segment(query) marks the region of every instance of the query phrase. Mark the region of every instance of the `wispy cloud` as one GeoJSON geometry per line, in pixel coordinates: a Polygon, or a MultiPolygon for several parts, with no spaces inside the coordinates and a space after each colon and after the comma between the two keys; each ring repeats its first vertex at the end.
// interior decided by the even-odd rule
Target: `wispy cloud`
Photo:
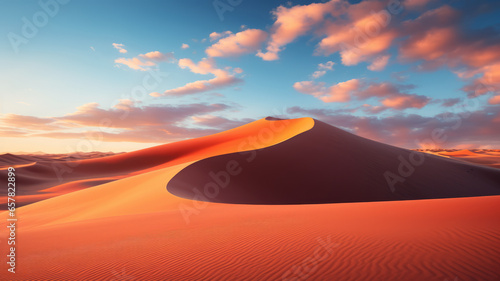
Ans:
{"type": "Polygon", "coordinates": [[[162,53],[158,51],[153,51],[145,54],[141,54],[137,57],[129,58],[119,58],[115,60],[115,63],[125,65],[132,69],[136,70],[145,71],[149,69],[149,67],[154,66],[161,62],[172,62],[176,60],[172,52],[166,53],[162,53]]]}
{"type": "Polygon", "coordinates": [[[251,119],[239,120],[232,120],[212,115],[234,108],[228,105],[219,103],[214,104],[198,103],[175,105],[160,105],[148,106],[129,100],[122,100],[109,109],[102,108],[96,103],[91,103],[80,106],[76,111],[63,116],[58,116],[42,118],[33,116],[10,114],[0,116],[0,123],[8,127],[0,127],[1,136],[18,137],[42,137],[72,139],[84,138],[89,135],[102,135],[102,141],[115,142],[166,142],[202,136],[241,125],[251,119]],[[22,130],[13,130],[8,128],[22,128],[22,130]],[[198,126],[210,127],[209,129],[198,126]]]}
{"type": "Polygon", "coordinates": [[[330,61],[329,61],[325,63],[320,63],[318,66],[317,71],[316,71],[311,75],[313,79],[316,79],[321,77],[325,75],[327,71],[329,71],[333,70],[333,68],[334,62],[330,61]]]}
{"type": "Polygon", "coordinates": [[[116,43],[112,43],[112,46],[116,49],[121,53],[127,53],[127,50],[125,49],[123,44],[116,43]]]}
{"type": "MultiPolygon", "coordinates": [[[[167,90],[162,94],[156,92],[149,94],[154,97],[165,96],[180,96],[199,93],[223,88],[243,82],[243,80],[234,76],[234,75],[229,72],[230,68],[225,70],[217,68],[214,58],[205,58],[196,64],[190,59],[185,58],[179,60],[178,65],[183,69],[188,69],[192,72],[198,74],[206,75],[210,74],[216,77],[208,80],[199,80],[174,89],[167,90]]],[[[237,68],[234,72],[241,72],[241,69],[237,68]]]]}

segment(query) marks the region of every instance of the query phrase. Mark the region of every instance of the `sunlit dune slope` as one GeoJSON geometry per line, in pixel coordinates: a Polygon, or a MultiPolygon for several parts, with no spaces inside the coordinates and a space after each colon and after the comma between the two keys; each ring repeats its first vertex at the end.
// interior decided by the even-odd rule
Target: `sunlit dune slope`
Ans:
{"type": "MultiPolygon", "coordinates": [[[[310,118],[301,118],[285,120],[270,120],[262,119],[231,130],[204,137],[171,143],[128,153],[99,158],[74,161],[39,161],[34,165],[18,168],[16,180],[18,185],[24,187],[17,193],[18,203],[23,205],[93,186],[97,183],[107,182],[161,168],[180,164],[222,154],[254,149],[273,145],[288,139],[312,127],[315,122],[310,118]]],[[[5,200],[6,189],[1,192],[5,200]]]]}
{"type": "MultiPolygon", "coordinates": [[[[122,179],[80,190],[65,194],[19,208],[18,213],[26,223],[25,227],[31,227],[47,223],[55,223],[109,216],[153,212],[164,210],[169,201],[165,199],[168,194],[165,187],[169,180],[180,170],[193,161],[216,155],[274,145],[312,128],[314,121],[310,118],[299,118],[301,119],[279,120],[270,121],[262,119],[226,132],[207,137],[185,141],[170,145],[161,146],[106,158],[85,161],[88,166],[101,161],[108,161],[108,170],[117,170],[110,161],[118,161],[117,156],[132,165],[133,161],[128,159],[142,160],[152,158],[158,163],[163,159],[162,165],[155,165],[155,169],[146,169],[122,179]],[[178,158],[171,158],[172,154],[178,154],[178,158]],[[137,205],[141,208],[130,207],[137,205]]],[[[77,185],[83,185],[87,182],[73,181],[63,188],[65,192],[77,185]]],[[[56,195],[59,191],[60,186],[50,188],[56,195]]],[[[145,167],[148,163],[139,163],[138,166],[145,167]]],[[[90,173],[89,178],[95,175],[90,173]]]]}
{"type": "MultiPolygon", "coordinates": [[[[360,137],[316,120],[313,128],[287,141],[274,146],[247,152],[221,155],[197,161],[179,172],[168,184],[167,189],[175,195],[186,198],[195,198],[197,193],[202,192],[205,196],[198,196],[199,200],[215,202],[257,204],[297,204],[376,201],[500,195],[500,170],[391,146],[360,137]]],[[[474,154],[468,150],[467,155],[474,154]]]]}

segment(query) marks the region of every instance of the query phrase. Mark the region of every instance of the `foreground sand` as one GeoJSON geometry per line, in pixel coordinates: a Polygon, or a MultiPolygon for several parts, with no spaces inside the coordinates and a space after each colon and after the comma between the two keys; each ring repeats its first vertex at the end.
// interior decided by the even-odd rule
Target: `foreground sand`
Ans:
{"type": "MultiPolygon", "coordinates": [[[[152,166],[150,161],[120,166],[111,173],[128,175],[100,185],[63,194],[19,208],[17,214],[19,219],[18,240],[18,262],[15,275],[7,272],[6,268],[0,272],[0,280],[306,280],[500,280],[500,196],[334,204],[278,205],[253,205],[210,203],[177,197],[165,190],[170,180],[182,171],[187,171],[198,160],[217,155],[224,155],[244,150],[276,147],[310,131],[314,124],[312,119],[289,120],[283,130],[272,130],[270,124],[279,125],[285,122],[261,120],[251,126],[220,135],[212,142],[201,141],[186,143],[182,152],[152,166]],[[273,133],[250,146],[248,136],[257,136],[268,129],[273,133]]],[[[166,149],[156,149],[149,157],[154,157],[161,150],[160,159],[168,154],[166,149]]],[[[122,154],[116,163],[125,163],[127,154],[122,154]]],[[[79,166],[89,169],[100,160],[95,158],[93,164],[79,166]]],[[[4,242],[7,234],[2,228],[1,237],[4,242]]],[[[145,152],[138,152],[139,156],[148,159],[145,152]]],[[[112,163],[110,159],[103,158],[105,163],[112,163]]],[[[101,172],[100,177],[111,175],[101,172]]],[[[5,266],[5,254],[1,259],[5,266]]],[[[5,212],[1,218],[5,222],[5,212]]]]}

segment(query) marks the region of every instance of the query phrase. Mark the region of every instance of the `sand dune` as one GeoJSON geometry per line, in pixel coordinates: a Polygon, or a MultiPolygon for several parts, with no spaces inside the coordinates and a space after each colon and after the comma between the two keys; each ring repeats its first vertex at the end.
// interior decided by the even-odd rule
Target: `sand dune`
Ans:
{"type": "MultiPolygon", "coordinates": [[[[196,190],[209,190],[203,200],[214,202],[254,204],[298,204],[378,201],[441,198],[494,195],[500,195],[500,170],[471,164],[399,148],[369,140],[346,132],[316,120],[313,128],[283,143],[251,152],[227,154],[204,159],[189,166],[176,175],[168,184],[168,190],[175,195],[187,198],[194,198],[196,190]],[[225,166],[232,162],[240,164],[232,175],[225,166]]],[[[477,155],[470,151],[460,151],[454,155],[477,155]]]]}
{"type": "MultiPolygon", "coordinates": [[[[390,192],[380,172],[390,163],[397,172],[397,157],[412,152],[357,137],[309,118],[290,120],[263,119],[235,129],[211,136],[103,158],[82,160],[65,183],[50,186],[50,174],[43,178],[44,166],[37,168],[47,192],[56,196],[18,208],[17,213],[20,223],[17,233],[18,264],[16,276],[0,270],[0,280],[350,280],[500,280],[500,196],[354,203],[279,205],[301,197],[300,203],[333,201],[321,199],[320,190],[327,199],[355,199],[361,201],[410,199],[410,196],[449,197],[485,195],[496,190],[498,172],[493,169],[435,156],[426,159],[405,182],[412,183],[390,192]],[[201,177],[203,170],[197,168],[212,162],[212,171],[234,171],[236,166],[212,161],[220,159],[245,160],[254,155],[251,162],[240,162],[241,173],[231,177],[231,183],[223,190],[237,189],[253,200],[260,193],[268,205],[225,204],[196,201],[191,197],[181,198],[167,191],[166,187],[179,180],[194,186],[193,179],[186,178],[186,171],[192,171],[192,177],[201,177]],[[319,172],[329,172],[319,180],[335,178],[337,194],[315,182],[319,172]],[[318,151],[333,158],[332,162],[313,163],[311,156],[327,161],[318,151]],[[468,183],[475,177],[477,185],[472,191],[468,183]],[[296,191],[301,182],[306,193],[296,191]],[[322,165],[336,165],[327,169],[321,170],[322,165]],[[366,183],[367,187],[348,183],[366,183]],[[283,183],[290,184],[287,189],[282,189],[283,183]],[[427,190],[426,183],[435,184],[427,190]]],[[[36,186],[37,170],[30,166],[32,184],[36,186]]],[[[9,233],[2,227],[0,237],[3,242],[9,233]]],[[[235,200],[234,192],[222,199],[235,200]]],[[[201,200],[211,192],[193,198],[201,200]]],[[[5,264],[7,258],[4,254],[0,260],[5,264]]],[[[1,213],[0,218],[5,221],[6,213],[1,213]]],[[[18,175],[28,171],[21,168],[18,175]]]]}
{"type": "MultiPolygon", "coordinates": [[[[60,161],[50,158],[43,161],[39,160],[35,165],[20,167],[17,171],[17,183],[24,187],[19,195],[20,203],[24,205],[29,204],[41,199],[46,199],[76,190],[75,188],[66,188],[68,183],[79,181],[97,181],[102,178],[114,180],[166,167],[197,160],[216,155],[264,147],[284,141],[297,134],[312,127],[314,123],[311,118],[300,118],[300,119],[276,121],[272,122],[264,119],[230,130],[221,133],[199,138],[162,145],[128,153],[97,158],[71,161],[60,161]],[[58,192],[53,192],[49,188],[59,185],[58,192]]],[[[1,190],[1,202],[5,202],[6,190],[1,190]]],[[[10,155],[7,160],[15,161],[10,155]]],[[[24,155],[18,158],[24,159],[24,155]]]]}

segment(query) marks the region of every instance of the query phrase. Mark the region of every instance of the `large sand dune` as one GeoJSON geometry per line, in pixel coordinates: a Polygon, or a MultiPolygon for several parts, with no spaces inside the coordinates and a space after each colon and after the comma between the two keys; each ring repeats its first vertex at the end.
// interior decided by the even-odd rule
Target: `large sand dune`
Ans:
{"type": "Polygon", "coordinates": [[[289,204],[355,202],[442,198],[493,195],[500,195],[500,170],[476,165],[423,153],[399,148],[366,139],[349,133],[316,120],[314,127],[281,144],[249,152],[222,155],[200,160],[181,171],[169,182],[168,189],[173,194],[187,198],[195,198],[195,190],[208,190],[205,199],[212,202],[257,204],[289,204]],[[239,163],[238,169],[231,173],[226,166],[232,162],[239,163]]]}
{"type": "MultiPolygon", "coordinates": [[[[264,181],[248,178],[252,185],[240,185],[246,182],[236,179],[254,173],[254,177],[263,177],[262,172],[271,171],[282,175],[277,186],[266,184],[267,193],[297,199],[294,184],[283,194],[281,184],[289,177],[310,182],[302,188],[311,194],[329,190],[314,185],[313,163],[299,161],[319,149],[330,154],[336,145],[344,145],[344,150],[336,151],[334,156],[344,161],[319,163],[323,165],[335,164],[321,180],[334,178],[345,184],[335,186],[346,201],[398,200],[402,196],[418,195],[452,197],[495,194],[498,172],[493,169],[442,158],[444,162],[427,158],[407,180],[416,184],[414,192],[403,192],[399,186],[392,193],[378,167],[386,162],[398,165],[398,152],[405,156],[409,151],[375,143],[365,139],[350,139],[351,135],[335,128],[330,132],[335,139],[317,137],[316,133],[323,134],[326,125],[309,118],[289,120],[261,120],[220,134],[119,155],[82,161],[64,184],[83,184],[80,190],[46,183],[56,196],[18,208],[17,253],[17,274],[0,271],[0,280],[339,280],[500,280],[500,196],[353,203],[281,205],[278,196],[269,196],[262,200],[273,205],[224,204],[199,201],[214,195],[199,186],[201,195],[181,199],[166,190],[178,176],[194,187],[192,179],[187,180],[185,172],[192,170],[194,177],[202,176],[196,166],[223,157],[234,161],[255,156],[251,162],[212,167],[234,172],[237,166],[242,169],[240,173],[231,177],[232,186],[256,200],[255,192],[246,188],[260,189],[264,181]],[[370,161],[360,167],[375,170],[367,175],[346,169],[361,158],[364,154],[370,161]],[[352,191],[345,180],[360,177],[355,183],[365,183],[371,174],[374,183],[366,182],[369,187],[350,187],[362,194],[352,191]],[[467,183],[453,189],[457,175],[467,182],[476,177],[478,183],[473,192],[467,183]],[[282,155],[287,162],[277,166],[266,164],[274,155],[282,155]],[[425,183],[433,184],[432,178],[445,185],[434,184],[432,190],[425,190],[425,183]],[[312,147],[297,147],[304,137],[312,147]],[[432,169],[453,174],[434,173],[437,178],[427,175],[432,169]],[[377,185],[381,184],[380,176],[385,184],[385,192],[377,185]],[[421,181],[412,177],[425,177],[421,181]],[[81,183],[82,179],[94,182],[81,183]]],[[[313,200],[305,196],[299,203],[316,203],[335,202],[330,200],[313,200]]],[[[3,227],[0,232],[2,242],[8,234],[3,227]]],[[[1,261],[5,266],[6,258],[3,254],[1,261]]],[[[6,213],[2,213],[0,219],[5,220],[6,213]]],[[[21,176],[24,167],[16,172],[21,176]]]]}

